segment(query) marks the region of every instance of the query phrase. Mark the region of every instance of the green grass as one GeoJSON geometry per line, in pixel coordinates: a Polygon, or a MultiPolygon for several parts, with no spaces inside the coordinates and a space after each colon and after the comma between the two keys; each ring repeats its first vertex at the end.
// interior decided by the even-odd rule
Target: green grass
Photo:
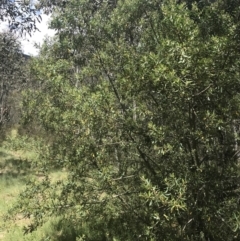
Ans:
{"type": "Polygon", "coordinates": [[[36,231],[33,232],[25,235],[24,236],[22,228],[16,225],[12,227],[11,231],[6,233],[3,240],[6,241],[59,241],[75,241],[76,239],[76,235],[73,229],[67,224],[63,221],[65,220],[60,217],[56,218],[52,218],[36,231]]]}
{"type": "Polygon", "coordinates": [[[24,219],[20,216],[15,218],[15,222],[8,221],[4,218],[8,214],[8,210],[12,207],[16,200],[20,192],[24,189],[27,178],[29,174],[30,164],[26,156],[17,152],[10,151],[5,148],[1,147],[0,150],[0,240],[5,240],[5,236],[12,231],[13,227],[16,228],[16,227],[20,228],[26,224],[29,220],[24,219]]]}
{"type": "MultiPolygon", "coordinates": [[[[67,240],[70,241],[75,240],[71,233],[71,225],[66,225],[60,217],[54,217],[47,221],[44,225],[34,232],[24,235],[23,227],[31,224],[31,220],[22,216],[20,214],[10,219],[6,218],[10,210],[16,202],[19,194],[25,187],[27,180],[33,176],[39,177],[31,168],[31,160],[35,160],[37,158],[37,154],[32,147],[31,142],[29,147],[26,139],[20,139],[14,129],[10,134],[7,140],[0,148],[0,241],[37,241],[58,240],[63,241],[67,240]]],[[[50,175],[51,182],[55,182],[58,180],[62,180],[66,178],[66,172],[55,170],[50,175]]]]}

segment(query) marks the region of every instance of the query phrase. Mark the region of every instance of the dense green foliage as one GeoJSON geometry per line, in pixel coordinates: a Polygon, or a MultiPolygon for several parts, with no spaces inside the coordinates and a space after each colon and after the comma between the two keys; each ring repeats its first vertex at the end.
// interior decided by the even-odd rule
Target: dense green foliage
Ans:
{"type": "Polygon", "coordinates": [[[38,59],[33,63],[32,68],[37,88],[26,93],[24,100],[24,125],[33,123],[44,133],[46,145],[43,149],[39,163],[35,163],[45,176],[44,179],[31,181],[19,200],[18,207],[25,215],[35,217],[35,222],[29,231],[53,215],[63,215],[72,222],[82,240],[208,240],[225,241],[238,240],[240,236],[238,139],[235,124],[239,117],[240,105],[239,101],[240,37],[238,17],[240,10],[237,4],[230,10],[224,6],[224,1],[216,1],[211,4],[201,5],[181,3],[177,4],[173,1],[164,1],[160,4],[158,0],[111,1],[69,0],[63,11],[56,11],[51,26],[58,30],[58,38],[52,42],[46,42],[38,59]],[[54,182],[47,176],[52,166],[60,168],[68,172],[68,179],[54,182]]]}

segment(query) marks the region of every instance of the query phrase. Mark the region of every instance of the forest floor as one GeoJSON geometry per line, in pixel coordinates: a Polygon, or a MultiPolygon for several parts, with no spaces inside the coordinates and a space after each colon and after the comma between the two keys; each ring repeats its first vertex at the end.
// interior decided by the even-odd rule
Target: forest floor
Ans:
{"type": "MultiPolygon", "coordinates": [[[[35,177],[39,178],[39,175],[32,170],[31,165],[31,161],[37,158],[37,154],[34,149],[28,148],[19,148],[14,149],[14,146],[19,146],[20,141],[15,137],[16,133],[13,131],[7,141],[3,142],[0,148],[0,241],[33,241],[43,240],[43,233],[49,232],[51,225],[51,220],[43,227],[36,231],[30,234],[24,235],[24,227],[28,226],[31,222],[30,218],[26,218],[19,214],[14,217],[8,218],[11,208],[17,203],[20,193],[26,188],[26,184],[29,178],[35,177]]],[[[52,181],[61,179],[66,178],[66,173],[60,170],[56,170],[51,173],[51,177],[52,181]]]]}
{"type": "Polygon", "coordinates": [[[30,153],[26,153],[19,151],[14,151],[6,150],[6,148],[0,146],[0,240],[5,240],[5,237],[10,235],[15,230],[20,230],[29,223],[29,220],[19,215],[15,218],[14,222],[7,219],[8,212],[12,207],[17,200],[19,194],[25,187],[27,179],[30,174],[30,164],[29,159],[34,154],[30,153]]]}

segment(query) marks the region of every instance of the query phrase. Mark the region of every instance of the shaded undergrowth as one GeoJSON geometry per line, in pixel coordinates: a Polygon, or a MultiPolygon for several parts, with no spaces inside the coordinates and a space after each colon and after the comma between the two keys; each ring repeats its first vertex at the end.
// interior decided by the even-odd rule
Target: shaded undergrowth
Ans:
{"type": "MultiPolygon", "coordinates": [[[[9,135],[6,140],[0,147],[0,241],[30,241],[34,240],[36,241],[49,240],[76,241],[76,236],[70,224],[66,225],[66,220],[61,217],[53,217],[45,223],[37,230],[30,233],[24,234],[24,230],[31,225],[31,217],[26,217],[22,214],[18,214],[12,217],[11,210],[17,202],[20,193],[26,188],[26,184],[30,179],[35,178],[40,179],[39,173],[37,173],[31,165],[38,157],[37,151],[34,147],[33,139],[30,141],[23,137],[18,136],[14,129],[9,135]]],[[[56,169],[54,169],[50,175],[52,181],[54,182],[60,179],[66,179],[66,172],[56,169]]]]}
{"type": "Polygon", "coordinates": [[[29,221],[19,216],[15,218],[14,222],[7,219],[8,211],[14,204],[20,192],[24,189],[27,179],[31,172],[30,166],[30,161],[24,153],[8,150],[4,147],[1,147],[0,150],[0,240],[5,240],[6,235],[11,232],[12,229],[18,227],[21,229],[21,226],[23,226],[29,221]]]}

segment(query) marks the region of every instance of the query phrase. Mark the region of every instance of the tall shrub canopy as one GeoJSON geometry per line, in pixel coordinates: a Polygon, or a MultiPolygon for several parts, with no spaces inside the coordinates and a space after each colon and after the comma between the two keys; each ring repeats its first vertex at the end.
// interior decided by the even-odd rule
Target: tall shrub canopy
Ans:
{"type": "Polygon", "coordinates": [[[32,181],[22,196],[19,206],[26,215],[33,215],[37,225],[52,215],[64,214],[75,223],[76,230],[80,227],[82,240],[239,240],[239,191],[238,134],[236,130],[236,124],[239,118],[239,71],[240,67],[239,54],[239,21],[235,21],[239,15],[239,5],[229,12],[219,0],[205,5],[178,3],[174,1],[137,0],[129,1],[111,1],[69,0],[61,11],[56,11],[51,26],[58,31],[58,38],[52,42],[46,42],[41,54],[33,66],[33,73],[40,86],[37,90],[29,91],[25,98],[25,124],[32,123],[40,126],[46,133],[47,145],[44,150],[38,164],[46,177],[43,181],[32,181]],[[68,174],[68,179],[52,183],[47,175],[52,166],[64,169],[68,174]]]}

